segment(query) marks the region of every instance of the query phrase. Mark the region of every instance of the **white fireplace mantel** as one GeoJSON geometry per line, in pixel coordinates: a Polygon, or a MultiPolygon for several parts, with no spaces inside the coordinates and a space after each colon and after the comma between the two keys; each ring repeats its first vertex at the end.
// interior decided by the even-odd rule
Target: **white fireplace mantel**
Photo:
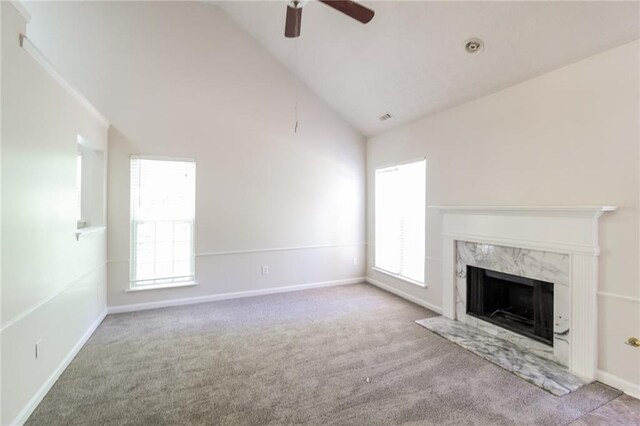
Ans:
{"type": "Polygon", "coordinates": [[[532,206],[506,205],[451,205],[447,206],[443,205],[434,205],[427,207],[444,211],[473,211],[480,212],[484,211],[495,212],[552,212],[568,214],[578,214],[582,213],[591,214],[595,214],[617,210],[617,206],[532,206]]]}
{"type": "Polygon", "coordinates": [[[603,213],[615,211],[616,206],[428,206],[442,212],[443,246],[443,315],[456,320],[455,282],[456,278],[456,241],[463,241],[567,254],[570,260],[571,316],[570,326],[572,330],[568,368],[576,374],[591,379],[595,377],[597,365],[597,304],[596,299],[598,258],[600,251],[598,243],[598,220],[603,213]]]}

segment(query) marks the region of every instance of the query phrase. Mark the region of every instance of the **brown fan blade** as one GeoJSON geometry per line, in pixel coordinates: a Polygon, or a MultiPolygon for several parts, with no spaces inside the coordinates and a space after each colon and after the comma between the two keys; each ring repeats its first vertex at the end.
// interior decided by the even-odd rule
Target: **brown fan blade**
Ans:
{"type": "Polygon", "coordinates": [[[295,8],[296,7],[287,6],[286,22],[285,27],[285,37],[294,38],[299,36],[301,31],[301,25],[302,9],[301,7],[295,8]]]}
{"type": "Polygon", "coordinates": [[[374,16],[374,11],[354,2],[350,0],[319,0],[323,3],[365,24],[371,21],[374,16]]]}

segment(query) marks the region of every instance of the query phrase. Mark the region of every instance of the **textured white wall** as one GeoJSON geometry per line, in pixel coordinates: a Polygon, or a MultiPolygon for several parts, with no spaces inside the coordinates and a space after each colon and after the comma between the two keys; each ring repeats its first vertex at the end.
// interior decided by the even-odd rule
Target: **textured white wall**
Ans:
{"type": "Polygon", "coordinates": [[[423,289],[372,271],[375,235],[373,224],[373,171],[378,166],[422,156],[427,157],[427,205],[474,205],[497,204],[550,205],[618,205],[620,210],[602,217],[600,232],[601,255],[599,265],[599,326],[599,369],[640,387],[640,351],[622,343],[629,336],[640,336],[639,213],[639,152],[640,128],[639,86],[640,72],[639,53],[640,45],[637,41],[592,57],[497,93],[400,127],[368,141],[368,276],[393,288],[436,306],[441,306],[441,220],[437,211],[427,210],[426,274],[428,287],[423,289]]]}
{"type": "Polygon", "coordinates": [[[75,241],[76,174],[77,133],[81,135],[106,150],[107,128],[40,66],[19,44],[19,33],[25,33],[25,20],[9,2],[2,2],[2,230],[2,307],[1,324],[2,354],[2,424],[10,424],[54,373],[84,335],[106,310],[106,234],[75,241]],[[39,359],[35,360],[35,344],[40,341],[39,359]]]}
{"type": "Polygon", "coordinates": [[[363,277],[364,273],[366,148],[364,138],[347,124],[215,6],[201,2],[91,2],[47,3],[29,4],[33,17],[30,29],[33,38],[52,61],[113,123],[109,134],[108,255],[109,306],[115,306],[363,277]],[[129,156],[133,154],[192,157],[197,161],[196,223],[196,287],[128,293],[129,223],[129,156]],[[220,253],[310,246],[317,248],[235,254],[220,253]],[[297,135],[293,130],[296,93],[298,98],[299,126],[297,135]],[[269,265],[270,275],[262,277],[261,265],[269,265]]]}

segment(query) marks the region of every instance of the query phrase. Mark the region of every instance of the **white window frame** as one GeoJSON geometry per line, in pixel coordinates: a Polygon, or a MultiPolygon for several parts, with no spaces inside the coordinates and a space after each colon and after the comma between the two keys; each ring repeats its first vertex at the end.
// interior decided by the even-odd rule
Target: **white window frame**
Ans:
{"type": "Polygon", "coordinates": [[[106,228],[105,224],[106,210],[106,158],[104,150],[98,145],[78,134],[77,139],[76,168],[76,181],[75,236],[77,241],[92,236],[105,233],[106,228]]]}
{"type": "MultiPolygon", "coordinates": [[[[190,250],[191,255],[190,260],[190,268],[191,274],[178,277],[163,277],[144,280],[134,280],[135,268],[137,264],[137,226],[146,221],[136,221],[134,217],[132,194],[130,194],[130,268],[129,277],[130,285],[127,291],[130,292],[168,288],[192,286],[197,285],[195,277],[195,229],[196,217],[195,206],[196,202],[195,197],[197,196],[195,187],[197,178],[197,169],[194,178],[194,210],[193,219],[189,220],[168,220],[173,223],[182,222],[187,222],[191,223],[190,250]]],[[[129,176],[131,177],[131,165],[133,160],[173,161],[180,162],[193,162],[196,168],[196,158],[172,157],[145,155],[132,155],[129,162],[130,168],[129,176]]],[[[131,182],[129,182],[129,188],[131,191],[131,182]]],[[[156,223],[159,221],[151,221],[156,223]]]]}
{"type": "Polygon", "coordinates": [[[420,157],[404,161],[394,163],[386,164],[379,166],[374,169],[374,210],[373,214],[374,220],[374,252],[373,261],[374,265],[370,268],[377,272],[414,285],[425,288],[427,287],[427,271],[426,244],[427,240],[426,235],[427,223],[427,208],[426,204],[427,196],[427,178],[428,162],[426,157],[420,157]],[[375,180],[378,172],[382,170],[388,169],[414,163],[423,161],[425,164],[424,183],[425,181],[424,207],[424,233],[425,231],[423,253],[424,257],[423,264],[424,265],[423,282],[412,279],[401,274],[386,270],[376,266],[377,235],[375,234],[376,224],[376,216],[375,201],[376,185],[375,180]]]}
{"type": "Polygon", "coordinates": [[[83,181],[82,177],[83,171],[83,154],[79,149],[76,155],[76,224],[77,222],[76,228],[79,229],[86,227],[86,222],[83,215],[83,199],[82,195],[83,189],[83,181]]]}

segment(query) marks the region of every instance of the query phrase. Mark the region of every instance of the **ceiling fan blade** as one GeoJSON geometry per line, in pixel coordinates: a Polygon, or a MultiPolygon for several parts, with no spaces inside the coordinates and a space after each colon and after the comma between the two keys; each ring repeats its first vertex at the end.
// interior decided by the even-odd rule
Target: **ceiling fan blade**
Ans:
{"type": "Polygon", "coordinates": [[[354,2],[350,0],[319,0],[323,3],[365,24],[369,22],[374,16],[374,11],[354,2]]]}
{"type": "Polygon", "coordinates": [[[299,37],[301,30],[301,26],[302,8],[300,7],[294,8],[296,7],[287,6],[286,20],[285,27],[285,37],[292,38],[299,37]]]}

